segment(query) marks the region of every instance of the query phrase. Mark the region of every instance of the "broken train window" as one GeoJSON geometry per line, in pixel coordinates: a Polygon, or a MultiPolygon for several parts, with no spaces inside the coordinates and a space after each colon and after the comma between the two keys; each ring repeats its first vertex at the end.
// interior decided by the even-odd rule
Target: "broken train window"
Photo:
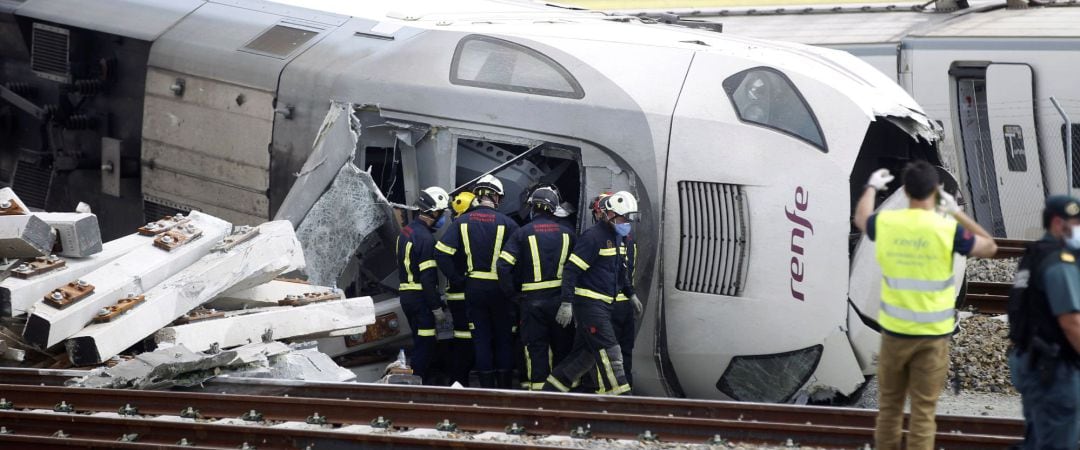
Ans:
{"type": "Polygon", "coordinates": [[[733,104],[740,120],[764,126],[805,141],[817,147],[824,152],[828,151],[824,138],[817,120],[812,111],[799,91],[784,74],[775,69],[764,67],[758,67],[745,70],[729,77],[723,81],[723,87],[733,104]]]}
{"type": "Polygon", "coordinates": [[[450,80],[452,84],[539,95],[580,99],[585,95],[581,86],[577,81],[564,67],[548,57],[530,48],[505,40],[479,35],[470,35],[462,39],[456,48],[450,71],[450,80]]]}

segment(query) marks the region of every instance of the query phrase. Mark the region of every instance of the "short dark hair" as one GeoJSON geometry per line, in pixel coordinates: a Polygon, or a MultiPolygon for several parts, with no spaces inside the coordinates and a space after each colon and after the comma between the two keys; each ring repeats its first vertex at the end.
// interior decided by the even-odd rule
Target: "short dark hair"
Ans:
{"type": "Polygon", "coordinates": [[[934,167],[924,160],[917,160],[907,164],[903,171],[902,178],[905,191],[911,199],[922,200],[929,198],[933,193],[937,191],[940,181],[937,171],[934,167]]]}

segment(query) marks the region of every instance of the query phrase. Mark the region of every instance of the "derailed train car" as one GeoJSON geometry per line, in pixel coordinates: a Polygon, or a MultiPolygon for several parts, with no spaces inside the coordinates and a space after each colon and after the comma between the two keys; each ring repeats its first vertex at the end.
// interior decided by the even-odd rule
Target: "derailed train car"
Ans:
{"type": "MultiPolygon", "coordinates": [[[[581,212],[590,196],[603,190],[629,190],[639,197],[643,215],[634,232],[641,247],[636,282],[647,304],[635,350],[635,393],[779,402],[852,393],[873,370],[878,338],[857,316],[876,311],[877,294],[848,287],[856,238],[849,221],[854,196],[872,170],[919,158],[939,164],[936,127],[893,81],[846,53],[532,4],[489,1],[445,2],[300,2],[302,6],[258,0],[154,1],[0,0],[0,137],[0,171],[30,205],[59,211],[85,200],[101,216],[105,234],[115,236],[164,213],[197,209],[240,223],[258,223],[276,215],[302,167],[321,164],[307,159],[332,101],[356,105],[351,115],[358,141],[353,158],[391,202],[408,203],[426,185],[458,186],[528,150],[529,155],[497,173],[510,192],[501,208],[510,213],[521,207],[517,195],[536,181],[554,182],[581,212]]],[[[362,248],[341,286],[367,294],[385,290],[387,247],[362,248]]],[[[580,213],[578,229],[590,225],[580,213]]],[[[894,204],[903,195],[890,190],[894,204]]]]}

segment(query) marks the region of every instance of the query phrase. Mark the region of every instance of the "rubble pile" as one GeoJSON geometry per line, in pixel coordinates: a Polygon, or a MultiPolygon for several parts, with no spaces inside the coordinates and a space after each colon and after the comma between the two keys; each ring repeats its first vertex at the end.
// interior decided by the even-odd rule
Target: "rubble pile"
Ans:
{"type": "Polygon", "coordinates": [[[978,392],[1016,394],[1011,382],[1007,356],[1009,347],[1008,328],[1004,316],[994,317],[975,314],[961,319],[960,332],[953,336],[950,352],[950,366],[947,387],[978,392]]]}
{"type": "Polygon", "coordinates": [[[9,365],[56,368],[99,365],[142,350],[151,350],[87,376],[86,385],[148,388],[198,379],[200,375],[231,370],[254,376],[342,381],[352,376],[315,348],[316,343],[292,347],[273,341],[310,342],[320,338],[364,342],[365,327],[375,323],[375,311],[371,297],[346,298],[339,289],[277,279],[282,275],[305,269],[304,251],[290,221],[282,220],[238,228],[222,219],[197,211],[169,216],[139,228],[136,233],[103,243],[94,213],[42,213],[29,210],[9,188],[0,189],[0,362],[9,365]]]}
{"type": "Polygon", "coordinates": [[[1014,276],[1019,262],[1019,258],[997,259],[967,258],[967,266],[966,277],[968,281],[989,282],[1012,282],[1014,276]]]}

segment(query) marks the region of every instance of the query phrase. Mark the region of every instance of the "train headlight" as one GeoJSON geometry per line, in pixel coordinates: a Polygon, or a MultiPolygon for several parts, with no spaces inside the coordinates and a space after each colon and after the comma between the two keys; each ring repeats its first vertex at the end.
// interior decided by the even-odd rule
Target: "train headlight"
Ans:
{"type": "Polygon", "coordinates": [[[807,381],[817,368],[825,346],[819,344],[804,349],[767,355],[749,355],[733,357],[726,370],[716,384],[717,389],[726,395],[736,400],[743,401],[781,403],[789,401],[807,381]]]}

